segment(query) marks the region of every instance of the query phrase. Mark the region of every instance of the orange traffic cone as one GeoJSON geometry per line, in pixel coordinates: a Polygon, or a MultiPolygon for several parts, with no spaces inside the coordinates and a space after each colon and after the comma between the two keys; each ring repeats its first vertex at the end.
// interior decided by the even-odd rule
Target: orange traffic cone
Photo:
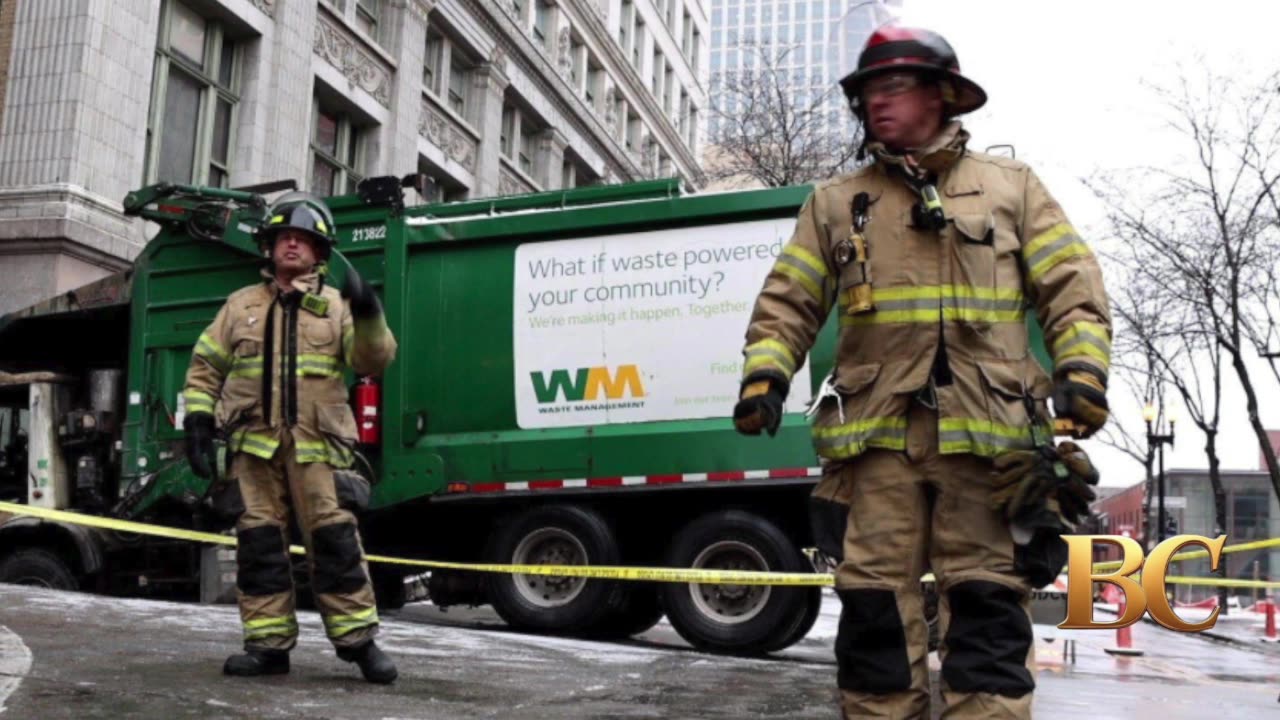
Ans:
{"type": "MultiPolygon", "coordinates": [[[[1143,650],[1133,647],[1132,641],[1131,626],[1117,628],[1116,637],[1117,643],[1115,647],[1105,648],[1105,652],[1111,655],[1125,656],[1128,657],[1145,655],[1143,650]]],[[[1126,609],[1126,599],[1122,592],[1121,594],[1118,607],[1117,618],[1124,616],[1126,609]]]]}

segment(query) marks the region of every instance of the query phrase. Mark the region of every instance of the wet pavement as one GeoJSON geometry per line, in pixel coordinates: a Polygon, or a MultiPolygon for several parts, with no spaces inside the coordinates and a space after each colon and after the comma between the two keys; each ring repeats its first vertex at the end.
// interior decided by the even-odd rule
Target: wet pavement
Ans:
{"type": "MultiPolygon", "coordinates": [[[[518,718],[836,718],[832,646],[840,606],[831,596],[807,639],[770,659],[717,657],[692,650],[664,623],[630,643],[604,643],[509,632],[487,609],[443,612],[417,604],[385,617],[380,642],[399,663],[400,679],[390,687],[371,686],[360,680],[357,668],[334,658],[315,613],[299,613],[302,632],[291,675],[259,679],[231,679],[219,674],[224,657],[238,649],[238,618],[234,607],[122,600],[0,584],[0,715],[13,718],[518,718]]],[[[1147,653],[1139,658],[1114,658],[1103,651],[1116,642],[1112,631],[1066,632],[1037,625],[1038,688],[1035,703],[1036,718],[1107,718],[1175,720],[1211,717],[1280,717],[1280,656],[1248,645],[1215,641],[1143,624],[1133,627],[1134,644],[1147,653]],[[1075,663],[1061,651],[1068,637],[1076,642],[1075,663]]]]}

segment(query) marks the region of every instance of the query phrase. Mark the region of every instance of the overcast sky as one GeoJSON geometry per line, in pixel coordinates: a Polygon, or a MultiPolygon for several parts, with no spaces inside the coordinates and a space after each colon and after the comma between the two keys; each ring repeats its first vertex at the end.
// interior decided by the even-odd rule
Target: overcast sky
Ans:
{"type": "MultiPolygon", "coordinates": [[[[1104,243],[1103,208],[1081,181],[1099,170],[1166,165],[1186,152],[1165,127],[1165,110],[1145,85],[1167,85],[1177,80],[1180,65],[1197,72],[1201,64],[1216,72],[1258,77],[1263,69],[1280,70],[1280,1],[1219,0],[1215,3],[1144,0],[1045,2],[1038,0],[904,0],[906,19],[944,33],[958,52],[962,70],[988,90],[988,106],[965,119],[978,151],[997,144],[1014,144],[1018,158],[1032,164],[1090,243],[1104,243]]],[[[1224,468],[1257,469],[1259,448],[1245,417],[1242,397],[1229,377],[1220,447],[1224,468]]],[[[1142,479],[1141,466],[1092,440],[1087,447],[1103,470],[1104,485],[1128,485],[1142,479]]],[[[1205,467],[1202,438],[1187,421],[1178,425],[1176,448],[1166,456],[1166,467],[1205,467]]],[[[1254,381],[1265,389],[1262,416],[1268,427],[1280,429],[1280,389],[1268,371],[1259,366],[1254,381]]],[[[1113,387],[1109,396],[1120,421],[1141,430],[1141,409],[1124,387],[1113,387]]]]}

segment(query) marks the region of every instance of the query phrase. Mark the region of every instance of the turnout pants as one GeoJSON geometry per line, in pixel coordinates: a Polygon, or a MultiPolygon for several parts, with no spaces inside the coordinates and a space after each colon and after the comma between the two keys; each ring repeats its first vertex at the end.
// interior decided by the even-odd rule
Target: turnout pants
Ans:
{"type": "Polygon", "coordinates": [[[1015,571],[1015,549],[1007,524],[990,506],[991,462],[973,455],[939,455],[936,412],[915,404],[908,416],[906,452],[873,449],[828,472],[814,492],[815,504],[834,512],[847,509],[842,558],[834,582],[843,607],[835,646],[843,718],[929,718],[931,697],[927,662],[928,632],[923,610],[920,576],[930,568],[936,576],[939,599],[942,718],[1030,718],[1034,680],[1033,638],[1029,610],[1029,585],[1015,571]]]}
{"type": "Polygon", "coordinates": [[[303,538],[312,592],[329,638],[335,647],[354,647],[375,636],[378,622],[374,597],[354,515],[339,506],[331,467],[324,463],[298,463],[291,433],[284,431],[279,447],[270,461],[240,452],[232,458],[231,475],[238,483],[245,509],[237,524],[237,595],[244,632],[245,648],[291,650],[298,635],[291,561],[288,551],[290,509],[294,515],[303,538]]]}

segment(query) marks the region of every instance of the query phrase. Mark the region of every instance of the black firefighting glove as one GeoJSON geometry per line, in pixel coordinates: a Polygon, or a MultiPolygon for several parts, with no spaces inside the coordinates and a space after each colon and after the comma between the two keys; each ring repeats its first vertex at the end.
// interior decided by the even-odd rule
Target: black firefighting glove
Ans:
{"type": "Polygon", "coordinates": [[[380,316],[383,311],[379,299],[372,286],[365,281],[354,268],[350,267],[347,271],[341,291],[343,297],[349,299],[352,314],[355,319],[370,319],[380,316]]]}
{"type": "Polygon", "coordinates": [[[1099,475],[1086,454],[1075,443],[1065,442],[1056,448],[1048,446],[1037,449],[1004,453],[996,458],[992,499],[992,506],[1003,514],[1008,521],[1024,525],[1039,524],[1033,519],[1050,509],[1073,527],[1089,515],[1089,503],[1097,497],[1092,487],[1098,483],[1099,475]]]}
{"type": "Polygon", "coordinates": [[[1109,408],[1106,397],[1106,376],[1099,371],[1087,365],[1075,365],[1058,372],[1053,399],[1054,410],[1057,417],[1068,419],[1074,423],[1079,437],[1088,438],[1101,429],[1105,424],[1109,416],[1109,408]]]}
{"type": "Polygon", "coordinates": [[[737,431],[745,435],[759,435],[762,430],[767,431],[770,437],[775,436],[783,415],[783,407],[789,387],[787,383],[777,378],[769,377],[747,378],[742,386],[739,400],[734,409],[734,424],[737,431]]]}
{"type": "Polygon", "coordinates": [[[193,471],[197,476],[207,479],[212,479],[217,460],[216,449],[214,443],[215,433],[215,420],[212,414],[204,411],[186,414],[183,424],[185,432],[185,446],[187,458],[193,471]]]}
{"type": "Polygon", "coordinates": [[[1061,442],[1056,449],[1062,464],[1067,467],[1068,475],[1067,482],[1059,487],[1057,495],[1061,513],[1072,525],[1076,525],[1089,515],[1089,504],[1098,497],[1092,488],[1099,484],[1100,474],[1083,449],[1073,442],[1061,442]]]}

